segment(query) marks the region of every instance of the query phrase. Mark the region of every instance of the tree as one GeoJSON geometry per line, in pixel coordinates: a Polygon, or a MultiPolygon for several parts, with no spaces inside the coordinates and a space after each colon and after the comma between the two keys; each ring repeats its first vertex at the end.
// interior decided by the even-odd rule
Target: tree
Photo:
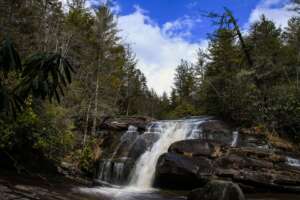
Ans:
{"type": "Polygon", "coordinates": [[[292,78],[296,80],[296,88],[300,88],[299,82],[300,70],[299,64],[300,62],[300,58],[298,53],[300,50],[299,46],[300,44],[300,18],[298,17],[294,17],[289,20],[289,21],[283,36],[285,41],[287,45],[287,48],[284,48],[285,52],[288,52],[288,55],[285,55],[290,59],[287,59],[288,64],[287,62],[288,68],[287,66],[285,73],[286,71],[288,81],[291,82],[292,78]]]}
{"type": "Polygon", "coordinates": [[[194,70],[193,65],[187,62],[188,61],[181,60],[181,61],[180,65],[177,66],[175,76],[175,81],[174,83],[176,92],[179,98],[179,103],[185,102],[189,102],[191,99],[192,94],[195,88],[195,83],[194,70]]]}
{"type": "Polygon", "coordinates": [[[31,93],[34,96],[44,98],[48,97],[50,102],[55,95],[56,100],[60,102],[60,94],[64,96],[64,89],[71,81],[71,74],[74,70],[67,59],[58,54],[50,53],[37,53],[31,57],[22,65],[19,55],[15,49],[10,39],[7,38],[2,41],[2,45],[0,47],[0,69],[1,75],[0,83],[1,89],[0,93],[2,98],[0,106],[0,111],[6,111],[8,115],[10,113],[16,114],[16,110],[21,110],[22,105],[31,93]],[[15,71],[16,73],[20,73],[21,77],[20,83],[15,88],[10,90],[6,84],[4,83],[8,77],[8,75],[11,71],[15,71]]]}
{"type": "Polygon", "coordinates": [[[101,89],[101,85],[102,81],[101,78],[108,78],[112,68],[111,63],[112,54],[115,50],[119,50],[121,48],[117,44],[118,39],[117,35],[116,24],[114,20],[114,17],[109,8],[105,5],[101,5],[96,12],[95,22],[94,27],[94,34],[93,45],[95,49],[95,63],[93,63],[95,70],[94,75],[95,73],[95,89],[93,117],[92,135],[96,135],[96,127],[98,111],[99,101],[99,90],[101,89]],[[101,74],[106,74],[106,76],[101,76],[101,74]]]}
{"type": "Polygon", "coordinates": [[[206,91],[204,101],[206,105],[207,113],[219,116],[226,117],[231,120],[231,118],[229,110],[233,109],[234,94],[235,92],[233,87],[234,81],[234,77],[236,73],[240,68],[241,61],[240,60],[240,52],[238,47],[235,42],[235,34],[233,30],[227,29],[219,29],[212,35],[208,50],[209,50],[209,60],[207,64],[205,73],[204,77],[205,77],[203,86],[206,91]]]}

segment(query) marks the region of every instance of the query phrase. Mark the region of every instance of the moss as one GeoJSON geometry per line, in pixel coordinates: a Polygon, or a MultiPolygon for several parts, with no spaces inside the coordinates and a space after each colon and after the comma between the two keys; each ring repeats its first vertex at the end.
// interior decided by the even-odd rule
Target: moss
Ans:
{"type": "Polygon", "coordinates": [[[254,135],[262,137],[266,139],[268,143],[275,147],[279,149],[291,151],[298,151],[299,149],[296,144],[293,143],[287,139],[280,137],[278,133],[274,131],[269,131],[264,125],[260,124],[257,124],[259,125],[249,128],[244,128],[240,129],[240,132],[241,134],[254,135]]]}
{"type": "Polygon", "coordinates": [[[266,135],[269,142],[274,146],[280,149],[292,151],[298,150],[297,149],[296,145],[295,145],[288,141],[280,137],[276,134],[272,133],[267,133],[266,135]]]}

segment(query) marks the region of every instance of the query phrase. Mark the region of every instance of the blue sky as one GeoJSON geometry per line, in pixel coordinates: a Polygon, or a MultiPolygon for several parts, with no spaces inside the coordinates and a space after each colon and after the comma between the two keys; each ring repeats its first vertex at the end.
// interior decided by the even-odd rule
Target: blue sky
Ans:
{"type": "MultiPolygon", "coordinates": [[[[191,62],[195,62],[197,50],[200,48],[206,49],[208,45],[207,34],[212,32],[215,28],[209,19],[203,16],[203,12],[213,12],[222,13],[224,6],[232,10],[244,32],[247,32],[250,24],[257,20],[263,14],[268,18],[273,20],[277,26],[285,27],[289,18],[296,14],[289,9],[291,6],[290,0],[111,0],[113,3],[112,9],[118,16],[118,27],[120,31],[119,35],[123,38],[122,42],[131,45],[133,51],[136,55],[138,62],[138,67],[146,76],[149,87],[154,89],[157,93],[161,94],[165,91],[169,94],[173,86],[173,80],[176,66],[179,65],[181,58],[191,62]]],[[[87,6],[95,5],[108,0],[87,0],[87,6]]]]}
{"type": "Polygon", "coordinates": [[[121,6],[121,10],[120,15],[127,15],[135,11],[134,5],[137,5],[143,9],[147,11],[147,15],[154,21],[161,26],[168,22],[174,21],[188,16],[193,19],[198,19],[199,20],[191,30],[192,34],[188,37],[185,38],[194,42],[206,37],[207,33],[210,33],[214,28],[208,18],[207,18],[202,15],[206,12],[214,12],[221,13],[224,7],[230,8],[238,18],[240,23],[243,24],[247,22],[250,14],[252,10],[256,7],[260,0],[118,0],[119,5],[121,6]]]}

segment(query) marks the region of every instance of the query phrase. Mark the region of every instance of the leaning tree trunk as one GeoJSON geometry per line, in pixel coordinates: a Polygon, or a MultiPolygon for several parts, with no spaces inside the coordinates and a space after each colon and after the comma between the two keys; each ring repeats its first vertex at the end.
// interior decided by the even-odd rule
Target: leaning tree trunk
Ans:
{"type": "Polygon", "coordinates": [[[237,22],[237,21],[230,10],[226,8],[225,7],[225,11],[228,16],[229,16],[230,20],[230,21],[233,25],[239,40],[241,44],[242,48],[243,51],[249,66],[249,67],[253,67],[253,61],[250,54],[249,49],[246,44],[244,39],[240,30],[240,28],[237,22]]]}

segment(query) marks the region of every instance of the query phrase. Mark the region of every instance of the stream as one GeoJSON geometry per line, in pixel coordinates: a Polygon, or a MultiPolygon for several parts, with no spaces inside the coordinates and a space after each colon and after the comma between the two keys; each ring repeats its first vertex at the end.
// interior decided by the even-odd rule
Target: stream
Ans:
{"type": "MultiPolygon", "coordinates": [[[[120,144],[116,147],[115,151],[110,158],[100,164],[99,169],[100,173],[97,179],[101,182],[105,182],[110,187],[96,187],[88,188],[82,187],[73,189],[73,192],[93,198],[101,200],[152,200],[156,199],[163,200],[176,200],[187,199],[186,196],[188,192],[180,192],[159,190],[153,187],[156,165],[160,156],[168,151],[171,144],[178,141],[192,139],[203,139],[202,129],[200,125],[211,119],[203,116],[202,118],[179,120],[159,121],[151,123],[143,134],[133,139],[137,131],[136,127],[130,126],[121,139],[120,144]],[[146,135],[153,135],[158,137],[152,145],[141,155],[139,157],[132,168],[127,182],[123,184],[122,180],[124,176],[126,164],[126,157],[122,157],[121,161],[115,161],[118,153],[123,143],[130,141],[129,143],[130,149],[140,137],[146,135]]],[[[284,194],[253,194],[247,195],[247,199],[274,200],[293,200],[300,199],[300,195],[284,194]]],[[[235,147],[239,138],[239,133],[235,130],[232,134],[232,138],[228,146],[235,147]]],[[[288,162],[292,165],[299,165],[298,161],[288,158],[288,162]]]]}

